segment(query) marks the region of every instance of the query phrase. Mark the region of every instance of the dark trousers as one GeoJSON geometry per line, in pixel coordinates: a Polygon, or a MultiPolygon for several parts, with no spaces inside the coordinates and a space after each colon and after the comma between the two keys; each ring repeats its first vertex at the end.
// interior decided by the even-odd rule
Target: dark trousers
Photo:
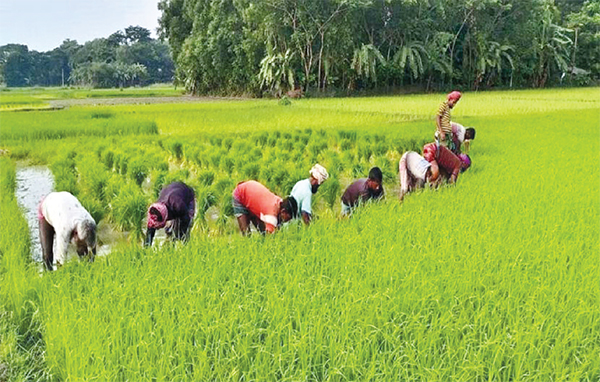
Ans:
{"type": "Polygon", "coordinates": [[[189,237],[189,233],[191,226],[191,219],[187,216],[185,216],[180,218],[176,218],[168,222],[170,226],[166,227],[167,236],[171,237],[175,240],[179,240],[186,241],[189,237]]]}
{"type": "Polygon", "coordinates": [[[41,218],[39,221],[39,230],[41,247],[42,247],[43,260],[48,270],[53,270],[53,263],[54,259],[53,250],[53,244],[55,233],[54,228],[49,224],[45,218],[41,218]]]}

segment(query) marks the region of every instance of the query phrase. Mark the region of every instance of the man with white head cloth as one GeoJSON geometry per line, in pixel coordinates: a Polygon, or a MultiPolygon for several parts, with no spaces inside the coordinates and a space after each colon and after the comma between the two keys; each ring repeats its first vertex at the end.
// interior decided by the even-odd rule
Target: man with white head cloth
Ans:
{"type": "Polygon", "coordinates": [[[90,261],[93,261],[96,251],[96,223],[90,214],[81,204],[75,196],[68,192],[52,192],[43,199],[38,208],[39,230],[44,262],[48,270],[53,270],[54,257],[53,244],[56,235],[56,261],[58,265],[64,265],[67,259],[67,253],[69,242],[75,244],[77,252],[80,257],[90,254],[90,261]]]}
{"type": "Polygon", "coordinates": [[[406,194],[420,188],[423,188],[426,182],[435,183],[439,175],[437,163],[431,163],[414,151],[409,151],[404,153],[399,163],[399,175],[401,187],[399,197],[401,202],[406,194]]]}
{"type": "Polygon", "coordinates": [[[326,169],[319,164],[315,164],[311,169],[309,178],[299,181],[295,184],[291,192],[291,196],[296,200],[298,207],[298,216],[302,216],[303,222],[307,225],[309,225],[312,219],[312,195],[316,193],[319,187],[324,181],[328,179],[329,175],[326,169]]]}

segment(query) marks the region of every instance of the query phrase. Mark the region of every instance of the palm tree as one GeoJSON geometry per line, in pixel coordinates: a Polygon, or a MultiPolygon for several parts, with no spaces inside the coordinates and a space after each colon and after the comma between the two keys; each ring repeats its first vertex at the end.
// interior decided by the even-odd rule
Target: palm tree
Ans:
{"type": "MultiPolygon", "coordinates": [[[[513,60],[511,52],[514,52],[514,47],[510,45],[502,45],[494,40],[486,44],[482,43],[478,44],[478,52],[476,60],[476,67],[477,73],[474,85],[476,90],[486,77],[488,85],[490,86],[495,75],[501,75],[503,67],[503,62],[507,62],[510,66],[511,72],[510,86],[512,87],[512,75],[514,68],[513,60]]],[[[487,40],[481,39],[482,42],[487,40]]]]}
{"type": "MultiPolygon", "coordinates": [[[[385,64],[385,59],[379,50],[373,44],[363,44],[360,48],[355,50],[353,56],[351,64],[352,69],[355,71],[358,77],[362,77],[367,80],[372,80],[377,84],[377,76],[376,69],[378,64],[383,65],[385,64]]],[[[350,87],[354,87],[354,81],[351,81],[350,87]]]]}
{"type": "Polygon", "coordinates": [[[400,70],[403,75],[407,69],[408,69],[412,75],[413,80],[420,78],[425,72],[424,58],[429,57],[426,48],[419,42],[412,41],[401,46],[400,48],[393,57],[393,61],[400,70]]]}
{"type": "Polygon", "coordinates": [[[288,49],[284,54],[279,53],[275,54],[273,53],[268,54],[262,59],[260,64],[259,79],[261,82],[261,87],[265,87],[278,96],[286,92],[286,88],[294,89],[295,79],[292,63],[295,54],[288,49]]]}
{"type": "Polygon", "coordinates": [[[570,47],[573,43],[571,39],[567,34],[572,32],[572,30],[558,25],[553,22],[553,5],[546,4],[543,11],[542,22],[537,34],[534,39],[534,54],[537,60],[537,64],[536,71],[534,75],[534,86],[543,87],[555,68],[559,71],[566,71],[568,66],[569,54],[570,47]]]}

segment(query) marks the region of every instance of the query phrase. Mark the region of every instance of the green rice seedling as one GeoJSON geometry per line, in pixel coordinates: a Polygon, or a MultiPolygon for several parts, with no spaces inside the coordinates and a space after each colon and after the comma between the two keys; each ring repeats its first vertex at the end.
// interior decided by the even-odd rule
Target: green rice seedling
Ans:
{"type": "Polygon", "coordinates": [[[339,203],[340,191],[341,185],[340,187],[340,182],[338,178],[333,178],[328,180],[321,186],[319,191],[323,196],[326,203],[329,208],[333,209],[335,204],[339,203]]]}
{"type": "Polygon", "coordinates": [[[104,202],[93,198],[87,195],[89,194],[85,194],[79,197],[79,200],[82,205],[90,214],[96,223],[97,225],[106,215],[107,210],[104,202]]]}
{"type": "Polygon", "coordinates": [[[131,242],[139,242],[142,236],[142,223],[145,217],[146,210],[148,206],[148,200],[138,188],[129,183],[125,183],[116,197],[111,201],[111,218],[117,228],[123,231],[128,231],[131,242]]]}
{"type": "Polygon", "coordinates": [[[260,171],[261,171],[261,167],[259,163],[248,163],[247,165],[243,167],[242,172],[243,175],[245,179],[252,180],[250,179],[255,180],[259,179],[260,171]]]}
{"type": "Polygon", "coordinates": [[[115,116],[114,113],[108,110],[95,110],[97,111],[93,111],[90,116],[91,116],[92,119],[107,119],[112,118],[115,116]]]}
{"type": "Polygon", "coordinates": [[[78,189],[82,192],[101,202],[106,201],[106,188],[109,175],[103,167],[98,165],[97,161],[92,157],[86,156],[77,161],[77,171],[79,175],[78,189]]]}
{"type": "Polygon", "coordinates": [[[165,177],[165,185],[169,184],[173,182],[181,182],[186,183],[188,180],[190,176],[190,171],[187,169],[181,169],[179,170],[167,173],[165,177]]]}
{"type": "Polygon", "coordinates": [[[222,147],[227,150],[230,150],[234,142],[234,138],[232,137],[227,137],[229,138],[225,138],[222,142],[222,147]]]}
{"type": "Polygon", "coordinates": [[[211,186],[213,183],[215,178],[215,174],[214,172],[209,170],[206,170],[199,173],[198,178],[199,183],[204,186],[211,186]]]}
{"type": "Polygon", "coordinates": [[[152,187],[154,199],[157,199],[162,189],[166,184],[167,175],[167,171],[159,170],[155,172],[154,173],[152,177],[152,187]]]}
{"type": "Polygon", "coordinates": [[[196,214],[203,223],[206,223],[206,213],[208,209],[217,203],[217,198],[210,187],[202,187],[196,190],[196,214]]]}
{"type": "Polygon", "coordinates": [[[130,164],[128,169],[128,173],[131,179],[139,186],[145,181],[148,175],[149,170],[146,164],[146,160],[141,158],[137,159],[134,159],[130,164]]]}

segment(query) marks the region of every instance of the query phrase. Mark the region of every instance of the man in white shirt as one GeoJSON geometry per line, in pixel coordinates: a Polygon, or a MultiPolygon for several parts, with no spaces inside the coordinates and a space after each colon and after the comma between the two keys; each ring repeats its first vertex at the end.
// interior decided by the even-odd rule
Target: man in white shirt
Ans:
{"type": "Polygon", "coordinates": [[[475,139],[476,130],[472,127],[468,127],[466,128],[462,125],[458,123],[453,122],[451,123],[452,133],[452,143],[453,141],[452,149],[453,153],[457,155],[463,152],[468,153],[470,146],[470,142],[475,139]],[[461,147],[464,143],[464,150],[461,151],[461,147]]]}
{"type": "Polygon", "coordinates": [[[298,207],[298,216],[302,215],[302,219],[305,224],[309,225],[312,218],[312,195],[316,193],[319,187],[329,176],[327,171],[323,166],[316,164],[310,169],[310,177],[300,181],[295,184],[290,195],[296,200],[298,207]]]}
{"type": "Polygon", "coordinates": [[[411,192],[419,188],[423,188],[427,180],[433,184],[438,179],[439,173],[437,164],[431,163],[414,151],[409,151],[404,153],[399,163],[399,175],[401,186],[399,197],[401,202],[407,193],[411,192]]]}
{"type": "Polygon", "coordinates": [[[38,208],[39,230],[44,262],[48,270],[53,270],[54,257],[53,246],[54,239],[56,235],[56,261],[58,265],[64,265],[67,259],[68,246],[71,241],[75,245],[78,254],[81,258],[91,252],[89,261],[93,261],[96,251],[96,223],[90,214],[81,204],[76,197],[68,192],[52,192],[43,199],[38,208]]]}

